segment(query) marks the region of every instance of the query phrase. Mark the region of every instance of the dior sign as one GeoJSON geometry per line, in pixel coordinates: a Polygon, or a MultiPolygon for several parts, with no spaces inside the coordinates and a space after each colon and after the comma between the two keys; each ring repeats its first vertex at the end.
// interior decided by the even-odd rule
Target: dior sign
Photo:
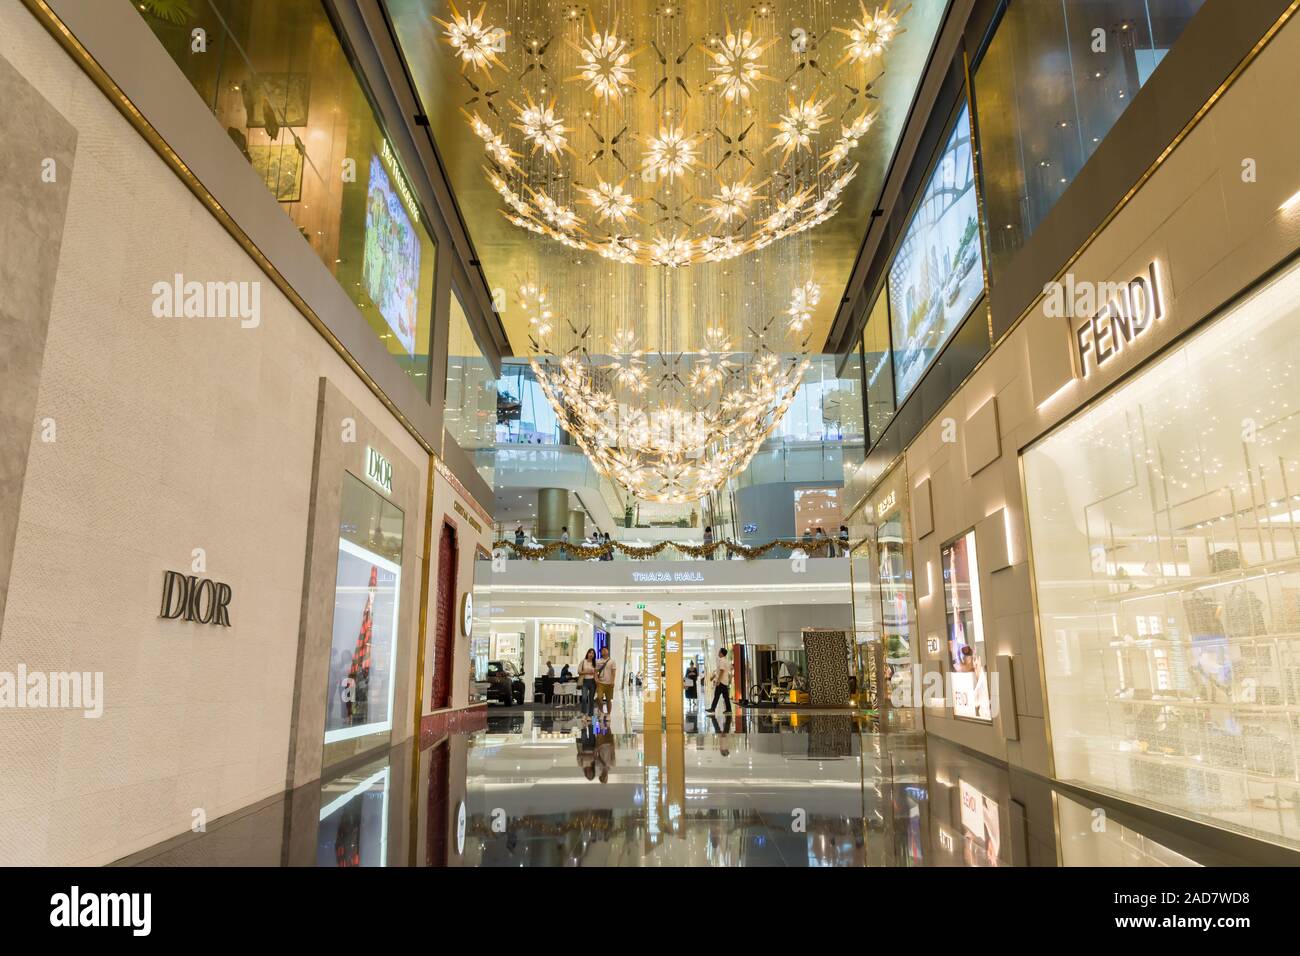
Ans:
{"type": "Polygon", "coordinates": [[[229,606],[232,596],[232,590],[229,585],[171,571],[165,571],[162,598],[159,618],[178,619],[199,623],[230,627],[229,606]]]}
{"type": "Polygon", "coordinates": [[[392,463],[372,447],[366,447],[366,475],[369,480],[387,493],[392,494],[392,463]]]}

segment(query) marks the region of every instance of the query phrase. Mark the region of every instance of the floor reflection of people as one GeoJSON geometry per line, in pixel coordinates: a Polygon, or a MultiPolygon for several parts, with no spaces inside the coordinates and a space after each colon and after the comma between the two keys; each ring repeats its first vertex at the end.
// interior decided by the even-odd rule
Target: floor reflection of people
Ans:
{"type": "Polygon", "coordinates": [[[596,776],[596,737],[590,725],[584,722],[579,736],[576,743],[577,749],[577,762],[586,780],[594,780],[596,776]]]}
{"type": "Polygon", "coordinates": [[[719,753],[723,756],[728,756],[730,743],[729,736],[732,730],[732,716],[729,711],[724,718],[723,726],[719,726],[717,718],[711,714],[709,718],[713,729],[718,736],[719,753]]]}
{"type": "Polygon", "coordinates": [[[608,782],[609,773],[616,763],[616,746],[614,736],[609,727],[600,727],[600,732],[596,735],[595,756],[595,763],[598,779],[603,784],[608,782]]]}

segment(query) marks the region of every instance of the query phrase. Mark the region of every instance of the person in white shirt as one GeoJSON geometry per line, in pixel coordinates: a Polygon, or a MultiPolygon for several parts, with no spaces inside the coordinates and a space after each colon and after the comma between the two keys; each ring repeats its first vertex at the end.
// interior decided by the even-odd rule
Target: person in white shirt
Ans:
{"type": "Polygon", "coordinates": [[[723,647],[719,652],[718,662],[714,675],[715,688],[713,700],[707,712],[711,714],[716,710],[720,698],[725,704],[725,710],[729,715],[731,711],[730,696],[731,672],[731,664],[727,656],[727,650],[723,647]]]}
{"type": "Polygon", "coordinates": [[[603,701],[605,714],[611,713],[613,694],[617,675],[617,667],[610,655],[610,648],[606,645],[601,648],[600,656],[596,666],[596,704],[598,708],[603,701]]]}

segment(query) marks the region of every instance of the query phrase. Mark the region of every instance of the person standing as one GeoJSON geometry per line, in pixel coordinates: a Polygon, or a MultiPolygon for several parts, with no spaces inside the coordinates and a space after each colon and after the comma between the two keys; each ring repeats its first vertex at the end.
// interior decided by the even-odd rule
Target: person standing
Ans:
{"type": "Polygon", "coordinates": [[[841,556],[849,557],[850,549],[850,536],[848,527],[842,524],[839,529],[838,533],[841,556]]]}
{"type": "Polygon", "coordinates": [[[601,647],[601,654],[597,666],[596,686],[597,702],[603,702],[605,715],[609,715],[612,709],[612,701],[617,672],[617,666],[610,656],[610,649],[608,645],[601,647]]]}
{"type": "Polygon", "coordinates": [[[543,679],[544,698],[545,702],[549,704],[553,702],[554,685],[556,678],[553,659],[547,659],[546,673],[543,679]]]}
{"type": "Polygon", "coordinates": [[[512,559],[518,559],[520,556],[520,552],[523,548],[525,541],[525,534],[521,524],[518,524],[514,532],[514,542],[516,550],[512,555],[512,559]]]}
{"type": "Polygon", "coordinates": [[[585,720],[590,720],[594,713],[594,704],[596,688],[596,679],[597,671],[595,650],[589,648],[579,666],[578,676],[581,683],[581,711],[585,720]]]}
{"type": "MultiPolygon", "coordinates": [[[[707,548],[714,544],[714,538],[713,531],[711,526],[706,526],[703,535],[703,544],[707,548]]],[[[706,560],[713,561],[713,551],[709,550],[706,555],[706,560]]]]}
{"type": "Polygon", "coordinates": [[[566,525],[562,530],[560,541],[562,545],[562,560],[568,560],[569,558],[568,548],[569,540],[569,532],[566,525]]]}
{"type": "Polygon", "coordinates": [[[713,675],[714,687],[714,694],[711,705],[706,711],[711,714],[716,710],[720,698],[724,701],[726,713],[731,714],[730,694],[731,674],[731,664],[728,658],[726,648],[720,648],[717,665],[713,675]]]}
{"type": "Polygon", "coordinates": [[[684,692],[690,709],[694,710],[698,704],[698,684],[699,674],[696,665],[693,660],[688,667],[683,680],[684,692]]]}

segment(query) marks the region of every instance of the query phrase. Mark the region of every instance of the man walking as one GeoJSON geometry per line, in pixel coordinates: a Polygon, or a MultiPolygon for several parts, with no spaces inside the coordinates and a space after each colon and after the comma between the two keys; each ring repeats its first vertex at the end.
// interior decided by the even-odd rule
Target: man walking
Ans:
{"type": "Polygon", "coordinates": [[[719,650],[718,662],[714,675],[715,690],[712,702],[707,712],[711,714],[716,710],[720,697],[725,704],[725,713],[731,714],[730,694],[731,674],[731,664],[727,656],[727,649],[723,648],[719,650]]]}
{"type": "Polygon", "coordinates": [[[617,669],[615,662],[610,656],[610,647],[606,645],[601,648],[601,655],[597,667],[596,689],[597,693],[597,703],[604,702],[606,716],[612,711],[612,701],[617,669]]]}

